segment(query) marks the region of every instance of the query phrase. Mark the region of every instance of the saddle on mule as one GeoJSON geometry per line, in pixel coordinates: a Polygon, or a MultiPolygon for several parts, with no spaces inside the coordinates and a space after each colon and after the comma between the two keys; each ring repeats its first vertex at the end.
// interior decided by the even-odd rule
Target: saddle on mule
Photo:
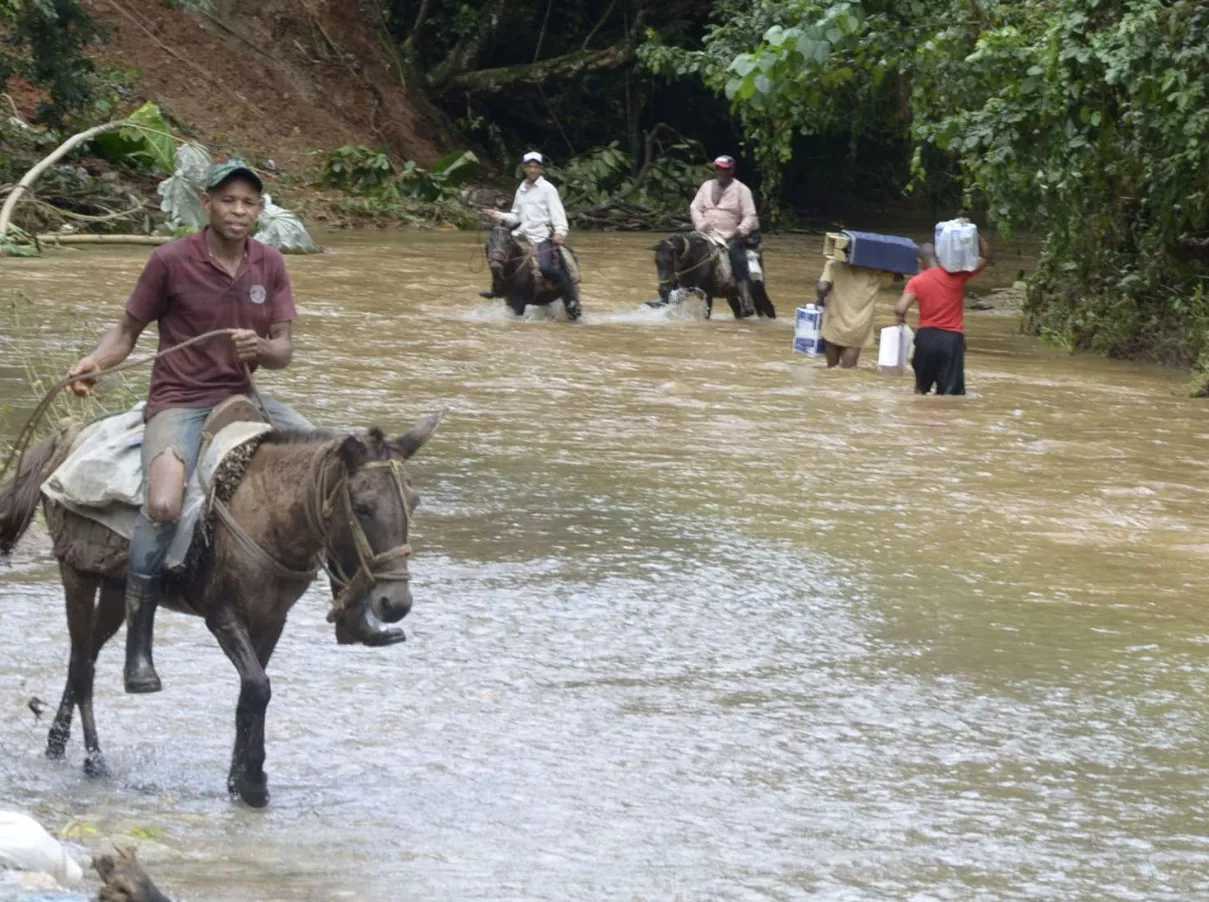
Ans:
{"type": "MultiPolygon", "coordinates": [[[[140,403],[133,410],[97,421],[77,433],[41,487],[42,495],[60,508],[85,519],[128,542],[133,532],[135,517],[144,500],[145,488],[141,457],[144,405],[140,403]]],[[[192,477],[188,482],[175,537],[168,551],[167,570],[180,576],[197,554],[191,554],[199,528],[213,505],[215,486],[235,481],[259,443],[257,439],[273,429],[248,398],[236,395],[214,408],[203,425],[203,448],[192,477]]],[[[106,553],[104,570],[122,577],[126,556],[106,553]]],[[[86,553],[84,544],[77,542],[61,549],[70,559],[86,553]]],[[[77,566],[95,566],[99,561],[70,561],[77,566]]]]}

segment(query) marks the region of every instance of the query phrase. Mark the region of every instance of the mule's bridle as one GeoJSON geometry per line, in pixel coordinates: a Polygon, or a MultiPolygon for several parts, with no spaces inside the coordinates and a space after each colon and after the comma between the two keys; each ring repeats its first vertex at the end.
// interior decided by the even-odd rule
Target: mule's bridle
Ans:
{"type": "MultiPolygon", "coordinates": [[[[328,484],[335,468],[329,464],[337,442],[316,457],[311,485],[304,507],[308,528],[321,545],[308,570],[295,570],[277,560],[236,521],[225,504],[211,495],[211,502],[218,516],[237,543],[283,579],[308,583],[324,568],[338,590],[327,617],[328,622],[334,622],[353,599],[373,589],[379,582],[407,581],[412,578],[406,563],[412,547],[406,542],[384,552],[375,553],[354,510],[350,485],[351,474],[345,468],[333,485],[328,484]],[[332,547],[330,522],[338,504],[353,537],[359,568],[349,577],[332,547]]],[[[398,494],[410,536],[412,510],[407,499],[402,461],[393,458],[363,464],[359,469],[389,468],[392,483],[398,494]]]]}
{"type": "Polygon", "coordinates": [[[502,252],[495,253],[488,250],[487,257],[489,263],[500,263],[505,269],[504,278],[510,278],[518,272],[528,259],[534,256],[533,252],[521,242],[511,239],[517,252],[506,254],[502,252]],[[519,261],[509,274],[506,270],[514,261],[519,261]]]}
{"type": "MultiPolygon", "coordinates": [[[[686,269],[682,270],[674,270],[672,278],[666,279],[660,279],[657,284],[661,285],[677,283],[681,277],[713,261],[716,252],[712,248],[702,260],[686,269]]],[[[677,266],[684,264],[687,260],[691,246],[691,242],[689,238],[681,236],[674,236],[682,239],[684,243],[683,250],[679,252],[676,261],[677,266]]]]}
{"type": "MultiPolygon", "coordinates": [[[[345,471],[330,492],[325,490],[324,482],[330,469],[320,468],[319,489],[312,497],[324,499],[313,526],[323,545],[320,555],[330,578],[339,590],[327,617],[328,622],[334,622],[352,600],[373,589],[380,582],[409,581],[412,577],[406,563],[412,548],[407,542],[380,553],[375,553],[354,510],[350,485],[351,474],[345,471]],[[336,504],[340,504],[353,538],[358,561],[357,569],[350,577],[333,551],[328,525],[336,504]]],[[[363,464],[360,470],[389,468],[391,479],[403,510],[409,537],[413,513],[407,499],[402,461],[392,458],[363,464]]]]}

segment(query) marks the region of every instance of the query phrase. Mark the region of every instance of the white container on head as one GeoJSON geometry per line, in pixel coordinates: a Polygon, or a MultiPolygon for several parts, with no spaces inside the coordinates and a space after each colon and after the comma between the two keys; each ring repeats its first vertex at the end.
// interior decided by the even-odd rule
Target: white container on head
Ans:
{"type": "Polygon", "coordinates": [[[935,250],[937,261],[942,268],[949,272],[974,272],[978,270],[979,252],[978,230],[975,224],[963,218],[937,223],[935,229],[935,250]]]}

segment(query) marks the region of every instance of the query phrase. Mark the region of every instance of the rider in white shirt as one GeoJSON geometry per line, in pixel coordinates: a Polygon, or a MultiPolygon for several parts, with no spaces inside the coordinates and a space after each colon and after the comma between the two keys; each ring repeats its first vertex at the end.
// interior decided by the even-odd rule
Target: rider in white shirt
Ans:
{"type": "MultiPolygon", "coordinates": [[[[557,188],[543,177],[544,159],[540,153],[531,150],[523,156],[525,181],[518,187],[510,214],[490,209],[482,210],[483,214],[495,221],[513,228],[514,237],[527,239],[534,245],[542,274],[549,282],[562,287],[565,308],[569,318],[574,320],[580,316],[580,306],[576,287],[561,258],[561,248],[565,243],[568,231],[568,221],[557,188]]],[[[484,297],[494,297],[493,291],[481,292],[484,297]]]]}

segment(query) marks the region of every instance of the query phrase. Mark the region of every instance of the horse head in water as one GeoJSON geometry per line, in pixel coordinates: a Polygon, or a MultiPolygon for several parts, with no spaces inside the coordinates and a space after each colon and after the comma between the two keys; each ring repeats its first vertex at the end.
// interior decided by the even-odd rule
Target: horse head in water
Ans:
{"type": "MultiPolygon", "coordinates": [[[[432,435],[440,419],[434,415],[393,440],[381,433],[269,432],[251,452],[243,469],[215,476],[210,540],[196,543],[184,576],[165,577],[163,607],[201,617],[241,676],[235,742],[227,788],[255,808],[267,804],[269,796],[265,769],[265,716],[271,693],[266,669],[290,610],[313,580],[318,563],[327,565],[335,598],[328,619],[335,623],[338,641],[381,646],[403,641],[403,631],[384,625],[404,618],[412,606],[408,567],[411,515],[419,500],[404,466],[432,435]]],[[[85,771],[94,777],[107,774],[96,731],[92,706],[94,665],[98,652],[123,624],[128,557],[127,541],[98,524],[48,500],[43,505],[65,589],[72,650],[66,689],[48,736],[47,757],[63,758],[75,707],[80,708],[86,746],[85,771]]],[[[61,461],[70,432],[31,448],[12,483],[0,491],[0,555],[11,549],[28,527],[41,497],[38,488],[61,461]]]]}

